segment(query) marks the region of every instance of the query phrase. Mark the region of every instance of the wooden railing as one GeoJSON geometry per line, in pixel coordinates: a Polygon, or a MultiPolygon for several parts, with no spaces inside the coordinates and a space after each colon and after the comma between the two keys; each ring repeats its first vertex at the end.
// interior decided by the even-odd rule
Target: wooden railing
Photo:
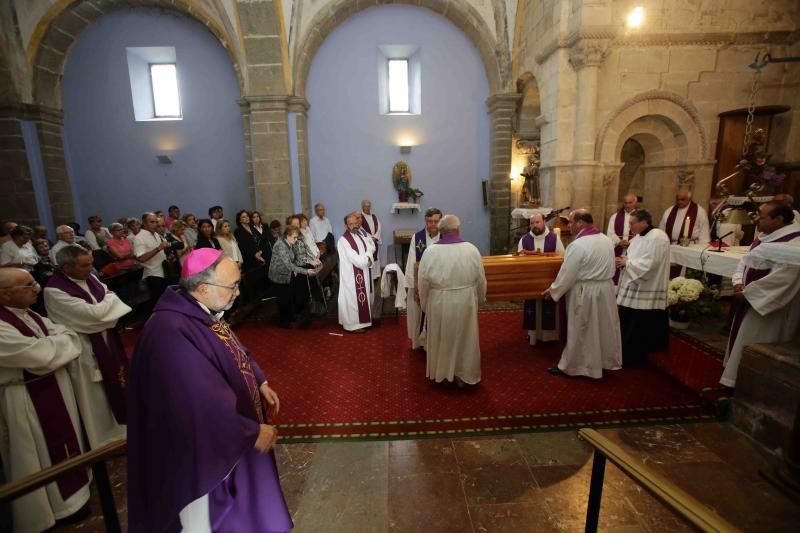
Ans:
{"type": "Polygon", "coordinates": [[[735,532],[739,530],[669,480],[647,467],[619,446],[603,436],[596,430],[583,428],[579,430],[579,435],[594,447],[594,453],[585,531],[596,532],[598,527],[606,459],[610,461],[624,473],[673,510],[702,531],[711,532],[735,532]]]}
{"type": "Polygon", "coordinates": [[[105,462],[109,458],[125,454],[127,441],[122,439],[68,459],[34,474],[4,485],[0,486],[0,504],[13,500],[55,481],[62,476],[73,471],[91,467],[100,499],[107,533],[117,533],[121,532],[118,516],[105,462]]]}

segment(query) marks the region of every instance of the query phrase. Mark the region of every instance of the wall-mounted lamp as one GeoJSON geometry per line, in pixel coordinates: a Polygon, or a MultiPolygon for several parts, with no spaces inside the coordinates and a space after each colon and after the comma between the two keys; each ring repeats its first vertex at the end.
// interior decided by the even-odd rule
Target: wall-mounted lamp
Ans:
{"type": "Polygon", "coordinates": [[[402,145],[398,148],[400,148],[400,153],[403,154],[410,154],[411,152],[412,147],[409,145],[402,145]]]}
{"type": "Polygon", "coordinates": [[[644,21],[644,8],[641,6],[636,6],[628,15],[626,21],[627,28],[634,29],[641,27],[644,21]]]}
{"type": "Polygon", "coordinates": [[[159,163],[162,164],[172,164],[172,161],[169,155],[163,154],[156,156],[159,163]]]}

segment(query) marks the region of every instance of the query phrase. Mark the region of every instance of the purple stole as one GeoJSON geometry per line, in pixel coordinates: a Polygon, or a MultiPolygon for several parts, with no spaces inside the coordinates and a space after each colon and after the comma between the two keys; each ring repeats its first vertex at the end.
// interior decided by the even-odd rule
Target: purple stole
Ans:
{"type": "Polygon", "coordinates": [[[426,228],[424,228],[415,234],[415,247],[416,261],[420,262],[423,255],[427,247],[427,232],[426,228]]]}
{"type": "MultiPolygon", "coordinates": [[[[624,231],[625,213],[623,208],[617,212],[614,222],[614,231],[617,237],[624,240],[630,240],[630,234],[627,238],[623,236],[624,231]]],[[[616,268],[613,280],[615,286],[618,282],[621,271],[621,268],[616,268]]],[[[615,257],[621,257],[623,250],[621,246],[617,245],[614,249],[615,257]]]]}
{"type": "MultiPolygon", "coordinates": [[[[742,323],[747,313],[751,307],[748,301],[745,298],[739,305],[733,319],[727,352],[730,353],[734,345],[742,323]]],[[[743,283],[745,287],[749,284],[761,279],[770,273],[771,269],[763,269],[747,268],[745,272],[743,283]]],[[[774,243],[779,243],[788,242],[796,238],[800,237],[800,232],[794,232],[769,242],[774,243]]],[[[762,243],[757,237],[750,246],[748,251],[752,250],[762,243]]]]}
{"type": "Polygon", "coordinates": [[[594,235],[602,233],[593,225],[590,225],[580,231],[576,237],[576,239],[578,239],[582,237],[594,235]]]}
{"type": "MultiPolygon", "coordinates": [[[[689,205],[686,214],[686,216],[690,218],[690,223],[687,234],[689,239],[691,240],[694,227],[697,219],[698,205],[692,201],[689,205]]],[[[674,225],[678,210],[677,206],[673,206],[668,216],[666,223],[666,231],[671,243],[675,243],[679,241],[672,239],[674,225]]],[[[683,233],[686,220],[684,218],[682,222],[680,231],[679,232],[679,238],[683,233]]]]}
{"type": "MultiPolygon", "coordinates": [[[[106,331],[106,340],[101,332],[88,335],[103,381],[103,386],[112,412],[118,424],[127,424],[127,410],[126,405],[129,364],[128,359],[118,332],[113,328],[106,331]]],[[[61,270],[57,268],[46,287],[60,290],[73,297],[83,300],[90,305],[94,304],[86,291],[65,275],[61,270]]],[[[92,295],[98,303],[104,300],[105,291],[101,283],[91,274],[86,281],[92,295]]]]}
{"type": "MultiPolygon", "coordinates": [[[[542,325],[543,329],[552,330],[556,329],[556,302],[550,301],[542,301],[542,325]]],[[[536,329],[536,300],[524,300],[523,329],[530,330],[536,329]]],[[[557,238],[554,232],[550,231],[545,237],[544,245],[542,251],[546,253],[556,252],[557,238]]],[[[535,240],[529,231],[522,237],[522,245],[524,250],[532,251],[535,250],[535,240]]]]}
{"type": "MultiPolygon", "coordinates": [[[[367,323],[371,322],[371,316],[370,312],[367,292],[365,282],[364,271],[353,264],[353,269],[355,281],[356,298],[358,307],[359,323],[367,323]]],[[[343,235],[355,252],[360,253],[359,249],[351,232],[347,231],[343,235]]],[[[359,234],[359,238],[366,249],[366,244],[359,234]]]]}
{"type": "MultiPolygon", "coordinates": [[[[367,218],[365,217],[362,211],[361,218],[362,222],[362,226],[369,235],[373,235],[377,229],[378,221],[376,215],[372,214],[371,215],[373,225],[372,229],[370,226],[367,218]]],[[[377,262],[378,256],[378,247],[376,242],[375,251],[373,254],[373,260],[377,262]]]]}
{"type": "MultiPolygon", "coordinates": [[[[38,417],[47,446],[51,464],[55,465],[81,453],[79,440],[56,378],[53,372],[43,375],[37,375],[23,370],[24,383],[38,417]]],[[[62,499],[66,500],[88,483],[89,479],[85,470],[77,470],[58,478],[56,482],[62,499]]],[[[0,305],[0,319],[15,327],[22,335],[34,338],[38,337],[34,331],[18,317],[4,307],[0,305]]],[[[28,314],[37,324],[45,335],[49,336],[49,332],[40,316],[28,310],[28,314]]]]}

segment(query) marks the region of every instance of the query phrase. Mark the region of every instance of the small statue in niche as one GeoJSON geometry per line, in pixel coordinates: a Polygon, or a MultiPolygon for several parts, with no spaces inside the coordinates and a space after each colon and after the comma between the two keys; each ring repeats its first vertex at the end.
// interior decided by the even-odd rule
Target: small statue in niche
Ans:
{"type": "Polygon", "coordinates": [[[400,161],[393,166],[392,177],[393,184],[398,193],[399,202],[404,203],[416,203],[418,198],[424,195],[423,191],[411,187],[411,179],[412,177],[410,169],[407,163],[400,161]]]}
{"type": "Polygon", "coordinates": [[[744,157],[735,168],[745,177],[744,193],[759,196],[772,196],[784,181],[785,176],[774,172],[774,167],[767,166],[770,155],[766,153],[767,145],[767,133],[764,129],[760,128],[753,132],[752,138],[748,146],[744,157]]]}
{"type": "Polygon", "coordinates": [[[539,207],[541,204],[539,181],[539,168],[541,163],[539,155],[540,147],[533,146],[528,157],[528,162],[526,166],[520,174],[524,177],[524,181],[521,192],[521,207],[539,207]]]}

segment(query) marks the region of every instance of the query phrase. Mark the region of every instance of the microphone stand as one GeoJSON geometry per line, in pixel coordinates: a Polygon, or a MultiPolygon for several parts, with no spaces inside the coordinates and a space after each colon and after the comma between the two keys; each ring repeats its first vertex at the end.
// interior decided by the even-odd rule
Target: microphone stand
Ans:
{"type": "Polygon", "coordinates": [[[723,243],[722,239],[733,234],[734,232],[732,231],[722,236],[718,236],[716,240],[717,240],[717,248],[711,248],[706,251],[713,252],[726,252],[722,248],[723,243]]]}

